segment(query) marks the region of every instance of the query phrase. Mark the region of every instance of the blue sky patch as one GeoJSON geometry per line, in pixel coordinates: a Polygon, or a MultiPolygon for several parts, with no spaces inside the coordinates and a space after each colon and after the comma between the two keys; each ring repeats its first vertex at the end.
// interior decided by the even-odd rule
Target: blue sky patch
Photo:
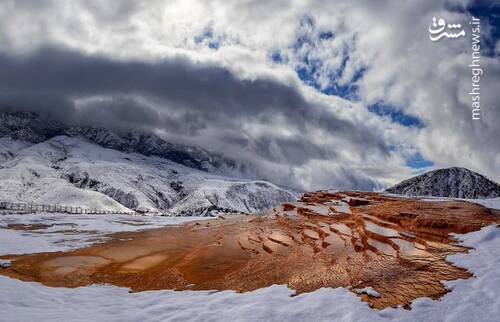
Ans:
{"type": "Polygon", "coordinates": [[[368,110],[373,113],[380,116],[385,117],[389,117],[393,123],[397,123],[404,126],[409,127],[423,128],[424,126],[423,122],[417,117],[406,114],[401,110],[390,105],[385,104],[381,103],[377,103],[368,106],[368,110]]]}
{"type": "Polygon", "coordinates": [[[412,168],[417,169],[427,168],[432,166],[435,164],[434,163],[430,161],[423,158],[421,154],[418,152],[406,160],[406,165],[412,168]]]}
{"type": "Polygon", "coordinates": [[[273,54],[272,52],[271,58],[274,63],[281,64],[283,62],[283,58],[280,52],[274,52],[273,54]]]}
{"type": "Polygon", "coordinates": [[[333,38],[334,37],[334,33],[330,31],[325,31],[327,32],[321,32],[319,35],[319,39],[324,40],[328,40],[333,38]]]}
{"type": "MultiPolygon", "coordinates": [[[[349,62],[349,54],[347,49],[338,55],[342,55],[342,62],[338,69],[327,75],[329,82],[327,86],[320,84],[318,79],[323,65],[323,61],[311,57],[307,51],[300,59],[300,64],[296,69],[296,73],[300,80],[324,94],[335,96],[354,101],[359,100],[358,94],[358,87],[357,82],[364,74],[367,68],[361,68],[356,71],[351,81],[347,84],[339,84],[338,80],[341,79],[349,62]]],[[[314,48],[323,42],[330,41],[335,37],[334,31],[325,30],[321,31],[316,31],[315,20],[311,17],[304,17],[301,21],[301,28],[305,30],[297,39],[295,43],[291,47],[295,52],[299,52],[303,50],[305,46],[314,48]]],[[[277,63],[281,63],[284,58],[276,54],[272,54],[272,60],[277,63]]]]}
{"type": "Polygon", "coordinates": [[[500,38],[500,3],[496,3],[483,1],[477,1],[470,5],[467,10],[470,14],[476,17],[481,19],[481,24],[482,32],[484,32],[487,24],[489,25],[489,33],[488,37],[481,37],[481,54],[486,56],[493,57],[495,54],[495,47],[496,43],[500,38]]]}
{"type": "Polygon", "coordinates": [[[217,49],[221,46],[219,42],[214,35],[213,31],[208,30],[201,35],[194,38],[196,44],[199,44],[206,43],[209,48],[213,49],[217,49]]]}

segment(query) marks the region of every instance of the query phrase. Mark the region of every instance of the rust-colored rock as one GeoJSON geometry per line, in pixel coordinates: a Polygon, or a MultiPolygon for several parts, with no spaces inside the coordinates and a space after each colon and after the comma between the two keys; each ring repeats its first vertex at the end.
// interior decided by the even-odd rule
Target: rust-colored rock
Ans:
{"type": "Polygon", "coordinates": [[[286,204],[262,217],[251,216],[227,217],[202,224],[194,223],[181,226],[140,232],[115,234],[112,241],[70,252],[46,253],[14,257],[10,268],[1,270],[0,274],[27,281],[37,281],[50,286],[76,287],[85,285],[105,283],[128,287],[135,291],[162,289],[221,290],[249,291],[276,284],[286,284],[299,293],[314,291],[322,287],[348,287],[374,308],[395,307],[401,305],[407,307],[417,297],[439,298],[448,291],[441,281],[472,277],[470,273],[445,261],[447,255],[468,250],[455,242],[449,233],[466,233],[499,221],[489,208],[465,202],[432,202],[383,196],[375,193],[334,193],[319,192],[306,194],[297,204],[286,204]],[[357,291],[370,286],[381,295],[376,297],[357,291]],[[350,207],[342,200],[355,200],[350,207]]]}
{"type": "Polygon", "coordinates": [[[349,205],[354,207],[367,205],[371,202],[365,199],[352,198],[348,198],[347,202],[349,205]]]}

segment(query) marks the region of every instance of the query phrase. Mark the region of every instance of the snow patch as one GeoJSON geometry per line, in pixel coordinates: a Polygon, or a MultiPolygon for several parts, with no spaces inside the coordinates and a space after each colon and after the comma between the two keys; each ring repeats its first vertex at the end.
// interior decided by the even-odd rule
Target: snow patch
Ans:
{"type": "Polygon", "coordinates": [[[360,289],[356,289],[355,291],[360,294],[366,294],[370,296],[378,298],[379,297],[381,297],[381,294],[371,287],[367,287],[360,289]]]}
{"type": "Polygon", "coordinates": [[[8,268],[12,265],[10,260],[0,259],[0,268],[8,268]]]}

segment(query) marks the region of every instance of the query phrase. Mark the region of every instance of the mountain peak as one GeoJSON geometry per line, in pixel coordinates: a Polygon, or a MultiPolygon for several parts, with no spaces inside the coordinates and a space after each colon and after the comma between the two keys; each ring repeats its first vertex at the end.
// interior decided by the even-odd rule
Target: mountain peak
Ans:
{"type": "Polygon", "coordinates": [[[398,184],[386,190],[387,192],[411,196],[431,196],[472,199],[483,198],[492,198],[500,196],[500,185],[492,181],[480,174],[463,167],[452,167],[448,168],[433,170],[418,176],[405,180],[398,184]]]}

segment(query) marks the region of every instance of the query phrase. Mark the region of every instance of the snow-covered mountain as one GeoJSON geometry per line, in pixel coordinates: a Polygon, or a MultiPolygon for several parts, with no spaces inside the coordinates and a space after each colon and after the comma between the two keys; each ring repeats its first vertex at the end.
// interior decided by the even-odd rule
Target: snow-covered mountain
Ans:
{"type": "Polygon", "coordinates": [[[387,192],[404,195],[413,196],[432,196],[473,199],[482,198],[494,198],[500,196],[500,185],[479,174],[465,168],[455,167],[441,169],[431,171],[404,181],[386,190],[387,192]]]}
{"type": "Polygon", "coordinates": [[[72,137],[80,137],[104,147],[126,152],[134,152],[149,156],[158,156],[184,165],[193,168],[213,173],[234,173],[245,174],[248,170],[246,165],[238,163],[219,154],[213,153],[197,147],[187,146],[168,142],[156,135],[139,131],[119,132],[108,129],[85,126],[68,125],[49,117],[41,117],[34,113],[28,112],[0,112],[0,137],[8,136],[16,140],[34,143],[39,143],[61,135],[72,137]]]}
{"type": "Polygon", "coordinates": [[[0,116],[0,201],[57,204],[120,211],[128,209],[151,209],[178,215],[201,215],[227,209],[245,212],[261,211],[282,203],[296,199],[297,193],[265,181],[245,179],[237,179],[220,173],[229,173],[237,168],[236,163],[221,156],[199,149],[173,145],[156,136],[138,133],[119,134],[108,130],[81,127],[73,128],[58,123],[39,119],[32,113],[5,113],[0,116]]]}

